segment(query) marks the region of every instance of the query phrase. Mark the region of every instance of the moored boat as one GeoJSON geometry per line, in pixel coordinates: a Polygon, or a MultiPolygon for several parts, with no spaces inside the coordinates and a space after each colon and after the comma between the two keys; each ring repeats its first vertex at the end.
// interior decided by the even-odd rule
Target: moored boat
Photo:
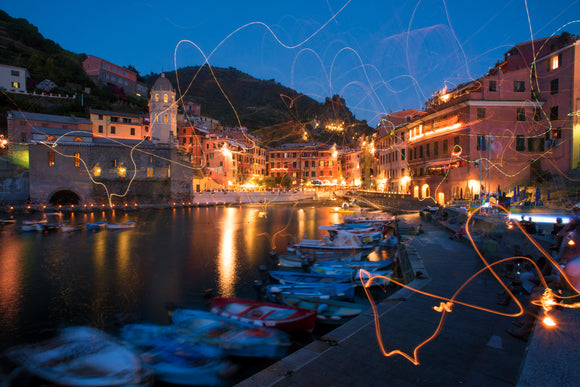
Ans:
{"type": "Polygon", "coordinates": [[[340,275],[331,275],[315,273],[310,273],[286,271],[271,270],[269,273],[271,277],[283,284],[292,284],[333,283],[340,283],[351,282],[352,278],[351,276],[346,274],[340,275]]]}
{"type": "Polygon", "coordinates": [[[90,223],[86,223],[85,226],[86,229],[92,231],[96,231],[104,229],[107,227],[107,222],[103,221],[99,221],[101,222],[90,223]]]}
{"type": "Polygon", "coordinates": [[[183,385],[216,385],[221,383],[221,374],[227,370],[229,364],[223,359],[223,353],[219,348],[193,339],[185,333],[181,332],[176,325],[130,324],[121,328],[120,335],[123,340],[128,342],[140,350],[144,365],[153,371],[156,379],[168,383],[183,385]]]}
{"type": "Polygon", "coordinates": [[[75,231],[79,231],[83,229],[83,226],[81,225],[65,224],[60,227],[60,231],[69,233],[75,231]]]}
{"type": "Polygon", "coordinates": [[[346,322],[359,315],[369,307],[366,305],[336,300],[326,299],[322,300],[318,298],[284,295],[280,298],[284,304],[317,311],[317,322],[324,324],[338,325],[346,322]]]}
{"type": "Polygon", "coordinates": [[[144,375],[142,364],[137,354],[106,333],[97,329],[86,326],[63,328],[56,337],[41,343],[23,345],[11,348],[6,352],[6,356],[32,374],[40,378],[61,386],[112,386],[135,385],[143,382],[144,375]]]}
{"type": "Polygon", "coordinates": [[[108,229],[127,229],[136,227],[136,222],[125,222],[123,223],[108,223],[107,226],[108,229]]]}
{"type": "Polygon", "coordinates": [[[312,332],[316,321],[316,312],[309,309],[305,309],[291,306],[274,304],[266,302],[257,301],[235,298],[227,298],[219,297],[211,300],[211,312],[226,317],[260,326],[275,328],[286,331],[301,331],[312,332]]]}
{"type": "Polygon", "coordinates": [[[206,343],[218,346],[228,355],[248,357],[280,357],[286,354],[287,348],[290,344],[289,338],[287,334],[274,328],[258,327],[252,324],[234,320],[208,312],[186,309],[177,309],[171,315],[172,321],[179,326],[180,330],[193,338],[206,343]]]}
{"type": "Polygon", "coordinates": [[[279,297],[285,295],[305,296],[323,299],[329,299],[350,300],[354,298],[354,286],[349,283],[345,283],[323,284],[319,283],[317,284],[278,284],[268,285],[266,288],[266,297],[271,301],[276,302],[280,302],[279,297]]]}

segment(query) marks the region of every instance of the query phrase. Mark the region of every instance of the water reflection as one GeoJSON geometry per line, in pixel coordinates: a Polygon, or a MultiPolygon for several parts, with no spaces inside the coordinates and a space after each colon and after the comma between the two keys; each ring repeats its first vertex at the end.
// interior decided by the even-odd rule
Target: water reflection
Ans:
{"type": "Polygon", "coordinates": [[[222,224],[222,229],[219,248],[218,259],[218,283],[219,295],[225,297],[230,297],[234,295],[234,288],[236,280],[236,256],[237,252],[235,246],[236,214],[239,210],[230,207],[225,209],[225,215],[222,224]]]}
{"type": "Polygon", "coordinates": [[[4,234],[0,236],[0,242],[1,246],[0,251],[0,314],[2,321],[2,325],[6,328],[13,328],[16,324],[17,315],[20,308],[20,300],[22,296],[21,282],[24,276],[23,269],[23,263],[21,260],[23,243],[13,235],[4,234]]]}

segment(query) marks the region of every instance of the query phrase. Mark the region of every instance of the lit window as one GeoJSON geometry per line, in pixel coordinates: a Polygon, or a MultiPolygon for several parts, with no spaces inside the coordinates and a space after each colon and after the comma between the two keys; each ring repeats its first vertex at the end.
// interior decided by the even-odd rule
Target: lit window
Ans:
{"type": "Polygon", "coordinates": [[[158,102],[159,100],[159,95],[157,92],[155,95],[155,101],[158,102]]]}
{"type": "Polygon", "coordinates": [[[49,135],[48,137],[47,135],[47,141],[54,141],[57,139],[53,136],[49,135]]]}
{"type": "Polygon", "coordinates": [[[20,84],[19,82],[15,82],[15,81],[11,83],[12,87],[17,89],[20,88],[20,84]]]}
{"type": "Polygon", "coordinates": [[[560,56],[558,55],[554,55],[550,60],[551,70],[555,70],[555,69],[559,68],[560,60],[560,56]]]}
{"type": "Polygon", "coordinates": [[[119,177],[124,178],[126,177],[126,173],[127,171],[125,167],[121,167],[118,169],[118,173],[119,177]]]}
{"type": "Polygon", "coordinates": [[[74,142],[83,142],[83,139],[79,137],[76,137],[74,140],[74,142]]]}
{"type": "Polygon", "coordinates": [[[164,116],[164,122],[167,123],[168,121],[168,116],[166,113],[164,116]]]}
{"type": "Polygon", "coordinates": [[[152,178],[153,176],[153,168],[147,168],[147,178],[152,178]]]}
{"type": "Polygon", "coordinates": [[[95,166],[94,171],[94,176],[97,177],[101,176],[101,168],[99,166],[95,166]]]}
{"type": "Polygon", "coordinates": [[[80,154],[79,152],[75,152],[74,155],[74,165],[75,167],[79,167],[80,165],[80,154]]]}
{"type": "Polygon", "coordinates": [[[55,153],[51,151],[49,151],[48,154],[48,166],[54,166],[55,164],[55,153]]]}
{"type": "Polygon", "coordinates": [[[166,94],[164,94],[164,102],[167,103],[168,101],[168,95],[166,94]]]}

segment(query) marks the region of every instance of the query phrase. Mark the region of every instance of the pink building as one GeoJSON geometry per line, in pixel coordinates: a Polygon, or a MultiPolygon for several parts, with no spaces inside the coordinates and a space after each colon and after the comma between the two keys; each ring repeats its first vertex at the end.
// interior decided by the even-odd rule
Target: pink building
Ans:
{"type": "Polygon", "coordinates": [[[32,136],[32,132],[42,133],[48,129],[55,129],[71,131],[82,131],[91,132],[92,128],[92,124],[90,120],[73,116],[63,116],[34,113],[18,111],[14,110],[7,113],[7,121],[8,137],[9,141],[26,143],[31,141],[32,136]]]}
{"type": "Polygon", "coordinates": [[[147,87],[143,84],[137,82],[137,73],[97,57],[90,55],[83,62],[83,68],[87,75],[98,85],[111,85],[122,88],[126,95],[141,97],[147,97],[147,87]]]}
{"type": "Polygon", "coordinates": [[[519,44],[505,54],[505,60],[494,67],[484,77],[459,86],[451,91],[443,90],[437,93],[427,103],[426,115],[414,120],[394,132],[402,132],[407,142],[406,156],[410,173],[412,196],[419,198],[431,198],[443,204],[453,198],[471,198],[485,192],[497,192],[499,186],[504,192],[517,184],[523,184],[545,173],[564,173],[577,166],[580,155],[580,139],[573,133],[579,126],[576,112],[580,107],[575,105],[580,96],[578,40],[561,37],[554,37],[532,42],[519,44]]]}
{"type": "Polygon", "coordinates": [[[339,178],[339,168],[338,153],[335,147],[321,144],[317,145],[299,144],[286,144],[276,148],[270,149],[268,153],[268,174],[272,177],[282,177],[287,176],[291,177],[295,185],[299,185],[305,182],[311,182],[315,180],[319,180],[328,185],[335,185],[340,183],[339,178]]]}

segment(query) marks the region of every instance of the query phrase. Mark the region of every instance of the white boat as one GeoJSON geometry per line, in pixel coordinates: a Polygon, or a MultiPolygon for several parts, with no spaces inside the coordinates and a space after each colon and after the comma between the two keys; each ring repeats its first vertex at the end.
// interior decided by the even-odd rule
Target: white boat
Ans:
{"type": "Polygon", "coordinates": [[[66,224],[60,227],[61,232],[65,232],[69,233],[74,231],[78,231],[83,229],[83,227],[82,225],[78,225],[66,224]]]}
{"type": "Polygon", "coordinates": [[[30,373],[40,378],[61,386],[89,386],[93,387],[133,385],[142,383],[144,376],[142,364],[137,354],[112,337],[100,330],[86,326],[63,328],[55,338],[40,343],[23,345],[11,348],[6,352],[6,356],[30,373]]]}
{"type": "Polygon", "coordinates": [[[21,230],[22,231],[26,232],[31,231],[37,231],[37,226],[40,225],[48,223],[48,221],[46,218],[42,218],[44,219],[34,220],[22,221],[21,230]]]}
{"type": "Polygon", "coordinates": [[[107,226],[108,229],[127,229],[136,227],[136,223],[134,222],[126,222],[122,223],[108,223],[107,226]]]}
{"type": "Polygon", "coordinates": [[[370,250],[377,246],[382,239],[382,231],[372,230],[373,231],[348,230],[331,226],[322,226],[318,229],[328,230],[329,234],[324,236],[322,240],[304,239],[293,246],[302,253],[311,253],[319,251],[326,251],[341,252],[350,251],[354,252],[364,250],[370,250]]]}

